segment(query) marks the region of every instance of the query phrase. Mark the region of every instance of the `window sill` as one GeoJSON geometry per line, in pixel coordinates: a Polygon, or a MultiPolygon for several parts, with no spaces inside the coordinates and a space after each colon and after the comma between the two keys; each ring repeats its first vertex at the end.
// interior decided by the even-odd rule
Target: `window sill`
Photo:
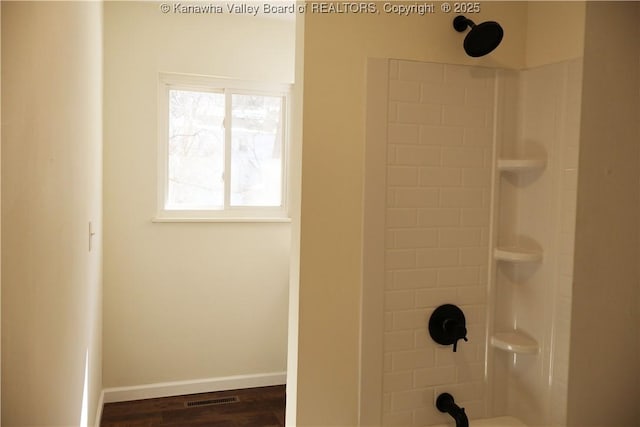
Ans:
{"type": "Polygon", "coordinates": [[[291,218],[273,217],[274,218],[266,217],[232,217],[226,218],[222,217],[218,218],[199,218],[195,217],[191,218],[186,217],[182,218],[177,217],[171,218],[154,217],[151,221],[153,223],[291,223],[291,218]]]}

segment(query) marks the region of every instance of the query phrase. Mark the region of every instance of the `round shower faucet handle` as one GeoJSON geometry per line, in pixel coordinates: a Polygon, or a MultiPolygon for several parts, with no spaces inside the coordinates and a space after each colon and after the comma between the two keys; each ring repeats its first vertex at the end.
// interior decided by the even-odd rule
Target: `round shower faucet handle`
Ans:
{"type": "Polygon", "coordinates": [[[462,339],[468,342],[465,316],[461,309],[454,305],[450,304],[444,304],[435,309],[430,318],[428,327],[430,335],[435,342],[444,345],[453,345],[453,351],[456,352],[458,341],[462,339]]]}

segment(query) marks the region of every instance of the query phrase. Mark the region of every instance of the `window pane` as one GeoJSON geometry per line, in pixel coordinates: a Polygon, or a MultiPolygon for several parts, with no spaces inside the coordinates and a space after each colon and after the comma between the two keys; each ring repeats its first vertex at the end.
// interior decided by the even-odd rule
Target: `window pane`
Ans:
{"type": "Polygon", "coordinates": [[[225,107],[225,94],[174,90],[169,91],[169,131],[168,154],[168,195],[165,209],[221,208],[224,204],[224,185],[223,181],[224,161],[224,133],[223,122],[225,107]]]}
{"type": "Polygon", "coordinates": [[[282,198],[283,133],[282,124],[283,97],[252,95],[241,95],[233,94],[232,100],[231,182],[230,197],[231,206],[281,206],[282,198]]]}

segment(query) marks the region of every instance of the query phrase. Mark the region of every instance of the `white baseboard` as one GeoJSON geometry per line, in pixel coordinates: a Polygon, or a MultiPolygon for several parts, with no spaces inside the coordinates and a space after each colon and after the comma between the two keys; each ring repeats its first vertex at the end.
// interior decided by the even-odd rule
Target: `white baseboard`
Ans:
{"type": "Polygon", "coordinates": [[[118,402],[152,398],[175,396],[181,395],[258,387],[286,384],[286,372],[233,376],[172,382],[158,383],[134,386],[109,388],[104,389],[102,395],[102,399],[104,403],[118,402]]]}
{"type": "Polygon", "coordinates": [[[97,406],[95,420],[95,427],[100,427],[101,418],[104,404],[104,399],[105,393],[103,389],[100,394],[99,400],[97,406]]]}

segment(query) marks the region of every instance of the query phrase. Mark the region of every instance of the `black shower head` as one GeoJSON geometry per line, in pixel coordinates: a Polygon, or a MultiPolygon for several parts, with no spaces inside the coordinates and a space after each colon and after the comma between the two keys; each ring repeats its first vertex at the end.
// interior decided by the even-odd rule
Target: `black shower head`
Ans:
{"type": "Polygon", "coordinates": [[[493,51],[501,42],[504,34],[502,27],[498,23],[493,21],[489,21],[476,25],[474,22],[462,15],[458,15],[454,20],[453,25],[457,32],[464,32],[469,26],[471,29],[465,38],[463,48],[467,54],[472,57],[481,57],[493,51]]]}

